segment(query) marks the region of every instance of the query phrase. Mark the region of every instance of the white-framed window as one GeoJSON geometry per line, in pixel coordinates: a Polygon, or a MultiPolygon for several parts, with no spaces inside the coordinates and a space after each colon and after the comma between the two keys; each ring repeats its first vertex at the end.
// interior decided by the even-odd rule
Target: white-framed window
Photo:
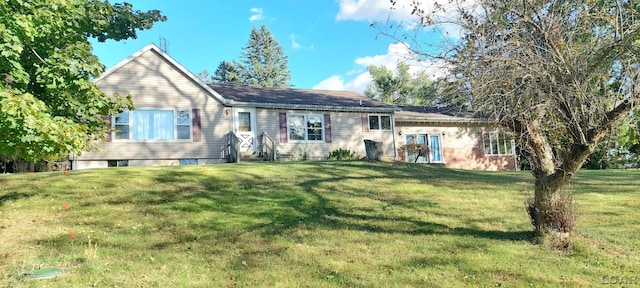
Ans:
{"type": "Polygon", "coordinates": [[[324,114],[289,114],[287,117],[288,140],[292,142],[324,142],[324,114]]]}
{"type": "Polygon", "coordinates": [[[175,140],[191,140],[192,134],[192,119],[191,110],[159,109],[137,109],[132,111],[125,111],[114,116],[113,121],[114,139],[117,141],[139,141],[156,140],[160,141],[175,140]]]}
{"type": "Polygon", "coordinates": [[[492,133],[483,133],[483,140],[484,154],[493,156],[506,155],[514,155],[513,146],[513,142],[512,138],[504,134],[494,132],[492,133]]]}
{"type": "Polygon", "coordinates": [[[390,131],[392,127],[391,126],[391,116],[389,115],[369,114],[368,118],[369,122],[369,129],[372,130],[385,130],[390,131]]]}
{"type": "Polygon", "coordinates": [[[422,163],[443,163],[441,140],[440,134],[406,134],[405,139],[407,144],[411,143],[418,144],[427,144],[430,148],[429,159],[423,156],[419,156],[414,153],[407,152],[407,162],[414,162],[418,158],[417,162],[422,163]]]}

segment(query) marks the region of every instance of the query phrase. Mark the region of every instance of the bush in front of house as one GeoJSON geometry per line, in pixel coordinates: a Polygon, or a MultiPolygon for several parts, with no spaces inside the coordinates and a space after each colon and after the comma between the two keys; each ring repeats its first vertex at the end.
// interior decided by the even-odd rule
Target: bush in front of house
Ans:
{"type": "Polygon", "coordinates": [[[340,148],[341,149],[334,150],[330,152],[328,158],[327,156],[327,160],[354,160],[358,159],[356,153],[349,150],[340,148]]]}

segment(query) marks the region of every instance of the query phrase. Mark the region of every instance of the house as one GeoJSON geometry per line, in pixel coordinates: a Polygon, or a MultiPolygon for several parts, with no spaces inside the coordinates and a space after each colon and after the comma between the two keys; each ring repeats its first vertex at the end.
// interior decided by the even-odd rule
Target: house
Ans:
{"type": "Polygon", "coordinates": [[[70,156],[73,169],[122,166],[183,165],[222,163],[239,161],[241,155],[258,155],[270,160],[326,159],[330,151],[347,148],[359,155],[365,156],[364,139],[382,143],[384,159],[408,161],[413,156],[400,149],[408,141],[424,142],[432,147],[429,157],[418,158],[420,162],[439,163],[448,167],[468,169],[489,169],[498,170],[511,169],[504,155],[492,156],[485,155],[483,145],[493,145],[491,138],[485,143],[481,141],[491,125],[487,122],[469,117],[448,115],[442,111],[420,111],[410,107],[398,107],[380,102],[354,92],[317,90],[264,88],[230,84],[206,84],[155,45],[150,44],[106,71],[94,82],[106,93],[131,94],[135,109],[111,117],[112,129],[105,143],[100,143],[98,149],[70,156]]]}
{"type": "Polygon", "coordinates": [[[410,162],[427,162],[441,165],[449,168],[475,170],[516,170],[518,166],[514,141],[498,131],[494,124],[485,118],[479,117],[472,113],[444,107],[399,106],[401,110],[396,112],[394,116],[398,151],[398,160],[410,162]],[[429,155],[420,156],[408,151],[403,151],[402,146],[408,143],[425,144],[430,147],[429,155]]]}
{"type": "Polygon", "coordinates": [[[150,44],[106,71],[94,82],[106,93],[131,94],[135,110],[124,112],[111,118],[113,128],[105,143],[100,144],[97,150],[71,156],[73,169],[119,166],[197,164],[223,163],[237,160],[236,153],[263,154],[290,159],[325,159],[330,151],[343,148],[364,156],[365,152],[363,141],[367,139],[383,142],[385,156],[391,159],[395,158],[394,136],[392,124],[393,113],[399,108],[366,97],[354,92],[263,88],[230,84],[222,85],[207,85],[156,46],[150,44]]]}

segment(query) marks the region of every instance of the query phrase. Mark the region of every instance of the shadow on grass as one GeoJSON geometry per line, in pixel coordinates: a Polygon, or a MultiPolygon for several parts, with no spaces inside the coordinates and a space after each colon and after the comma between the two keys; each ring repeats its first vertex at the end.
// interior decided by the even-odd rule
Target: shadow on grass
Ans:
{"type": "MultiPolygon", "coordinates": [[[[117,227],[118,218],[136,222],[144,222],[145,232],[162,234],[161,240],[146,244],[152,249],[167,249],[172,246],[210,238],[223,243],[241,242],[247,233],[261,237],[263,241],[273,241],[275,236],[291,235],[300,230],[347,230],[374,233],[417,235],[448,235],[504,241],[528,241],[532,236],[529,231],[513,231],[487,230],[465,227],[453,227],[424,218],[442,205],[427,193],[395,191],[387,193],[386,189],[371,185],[392,185],[409,180],[424,186],[453,185],[498,185],[527,182],[526,175],[515,173],[495,174],[453,170],[416,164],[353,162],[317,162],[286,164],[277,163],[249,165],[240,169],[232,164],[192,167],[169,167],[145,170],[123,169],[112,172],[98,183],[109,185],[93,190],[94,196],[83,198],[80,205],[87,211],[104,208],[107,216],[83,220],[85,225],[128,240],[132,230],[117,227]],[[130,185],[120,188],[121,181],[130,185]]],[[[111,244],[102,242],[105,246],[132,245],[113,240],[111,244]]],[[[11,194],[2,201],[27,195],[11,194]]]]}
{"type": "Polygon", "coordinates": [[[28,198],[31,196],[30,195],[23,193],[13,192],[9,192],[9,193],[1,195],[0,198],[0,207],[4,205],[5,202],[18,200],[21,199],[28,198]]]}
{"type": "MultiPolygon", "coordinates": [[[[483,183],[487,185],[497,185],[524,181],[521,174],[489,174],[415,165],[357,162],[325,163],[301,164],[299,177],[289,175],[280,179],[278,175],[266,176],[261,173],[235,173],[232,179],[224,179],[222,175],[230,175],[224,173],[206,176],[192,171],[178,171],[163,172],[156,175],[156,181],[170,185],[175,189],[154,192],[157,197],[150,197],[147,205],[168,205],[169,210],[155,210],[161,218],[172,210],[187,213],[214,212],[246,224],[240,228],[240,232],[253,231],[265,237],[287,234],[294,229],[344,229],[376,233],[424,235],[453,235],[507,241],[525,241],[532,238],[531,231],[490,231],[478,229],[451,227],[438,223],[426,221],[417,216],[408,216],[390,210],[425,212],[439,204],[428,199],[417,199],[408,195],[390,195],[370,192],[366,188],[347,183],[364,183],[382,178],[397,181],[416,179],[431,184],[439,178],[454,179],[461,183],[483,183]],[[368,202],[363,206],[355,206],[354,202],[368,202]]],[[[216,219],[199,225],[198,230],[229,231],[229,223],[216,219]]]]}

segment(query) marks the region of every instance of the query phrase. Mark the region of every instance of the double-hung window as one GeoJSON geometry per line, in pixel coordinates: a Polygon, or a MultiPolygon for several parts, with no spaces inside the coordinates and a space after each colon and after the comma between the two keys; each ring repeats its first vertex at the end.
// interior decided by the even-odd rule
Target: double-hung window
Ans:
{"type": "Polygon", "coordinates": [[[192,133],[192,120],[191,110],[138,109],[131,111],[125,111],[114,116],[114,135],[116,140],[130,140],[134,141],[157,140],[165,141],[166,140],[190,140],[192,133]]]}
{"type": "Polygon", "coordinates": [[[372,130],[391,130],[391,116],[389,115],[381,115],[371,114],[368,116],[369,124],[369,129],[372,130]]]}
{"type": "Polygon", "coordinates": [[[289,140],[293,142],[299,141],[300,142],[319,142],[324,140],[324,114],[290,114],[288,117],[287,125],[289,140]]]}
{"type": "Polygon", "coordinates": [[[513,155],[513,146],[511,137],[509,137],[503,134],[497,133],[483,133],[484,153],[486,155],[513,155]]]}

